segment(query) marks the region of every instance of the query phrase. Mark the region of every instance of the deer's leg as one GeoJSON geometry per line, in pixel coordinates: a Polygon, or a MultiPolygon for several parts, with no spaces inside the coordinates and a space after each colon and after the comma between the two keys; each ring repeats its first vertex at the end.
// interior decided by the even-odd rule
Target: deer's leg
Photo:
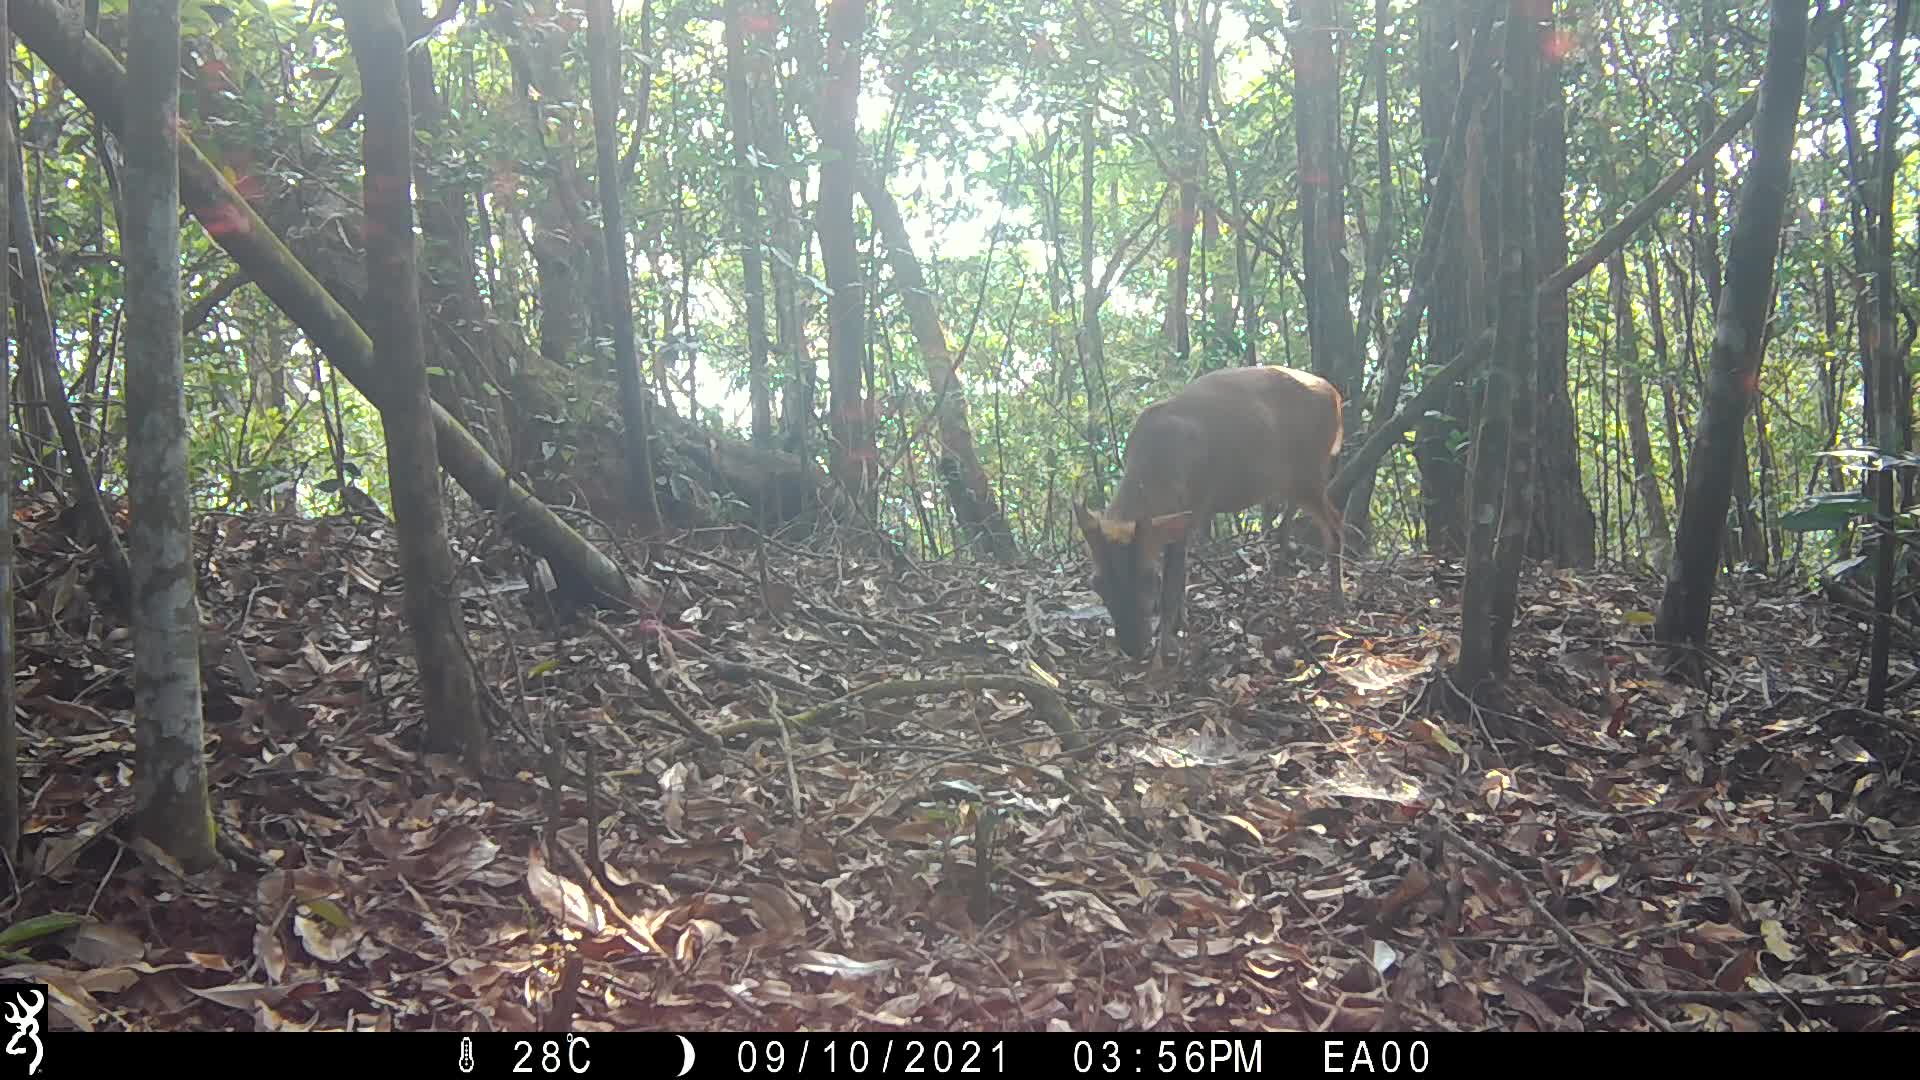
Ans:
{"type": "Polygon", "coordinates": [[[1328,499],[1323,490],[1316,498],[1307,504],[1307,511],[1314,518],[1322,537],[1329,568],[1329,583],[1336,609],[1344,610],[1345,604],[1343,573],[1343,548],[1344,526],[1343,516],[1328,499]]]}
{"type": "Polygon", "coordinates": [[[1168,544],[1165,549],[1159,633],[1159,647],[1156,651],[1156,656],[1178,657],[1178,641],[1177,634],[1184,624],[1186,585],[1186,542],[1182,540],[1168,544]]]}

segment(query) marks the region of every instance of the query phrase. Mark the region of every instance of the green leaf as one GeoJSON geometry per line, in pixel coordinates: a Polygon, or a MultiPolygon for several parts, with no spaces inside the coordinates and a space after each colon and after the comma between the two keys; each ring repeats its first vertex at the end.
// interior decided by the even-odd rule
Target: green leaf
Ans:
{"type": "Polygon", "coordinates": [[[1856,494],[1826,493],[1804,501],[1779,519],[1779,528],[1793,532],[1833,531],[1847,527],[1859,516],[1871,513],[1874,507],[1873,500],[1856,494]]]}
{"type": "Polygon", "coordinates": [[[10,925],[4,931],[0,931],[0,948],[9,948],[65,931],[88,921],[85,916],[71,913],[52,913],[32,917],[10,925]]]}
{"type": "Polygon", "coordinates": [[[541,677],[557,670],[560,665],[558,658],[549,658],[535,665],[529,670],[527,678],[531,680],[541,677]]]}
{"type": "Polygon", "coordinates": [[[310,901],[305,905],[310,912],[338,929],[349,929],[352,925],[352,920],[339,905],[330,900],[322,898],[310,901]]]}

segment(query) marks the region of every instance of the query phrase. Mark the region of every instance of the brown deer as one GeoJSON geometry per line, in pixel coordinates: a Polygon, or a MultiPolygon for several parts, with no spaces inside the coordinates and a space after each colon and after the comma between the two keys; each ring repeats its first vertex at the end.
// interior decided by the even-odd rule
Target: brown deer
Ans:
{"type": "Polygon", "coordinates": [[[1077,500],[1073,511],[1090,549],[1093,586],[1108,608],[1121,649],[1136,660],[1147,655],[1151,620],[1159,614],[1159,640],[1153,658],[1156,669],[1172,650],[1184,621],[1187,536],[1196,516],[1204,527],[1213,514],[1235,512],[1261,503],[1270,522],[1281,502],[1299,507],[1315,520],[1325,545],[1335,606],[1345,608],[1342,569],[1342,516],[1328,498],[1331,463],[1342,444],[1343,402],[1330,382],[1307,372],[1272,366],[1224,368],[1198,377],[1172,397],[1146,408],[1135,422],[1127,443],[1123,478],[1111,503],[1097,515],[1077,500]]]}

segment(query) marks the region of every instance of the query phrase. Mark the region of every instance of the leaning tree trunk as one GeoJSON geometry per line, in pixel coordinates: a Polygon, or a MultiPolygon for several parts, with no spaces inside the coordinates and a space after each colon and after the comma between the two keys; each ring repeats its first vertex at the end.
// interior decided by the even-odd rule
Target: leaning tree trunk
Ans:
{"type": "Polygon", "coordinates": [[[455,573],[446,527],[426,364],[413,226],[413,114],[405,32],[393,0],[345,0],[340,4],[362,86],[365,254],[372,338],[387,390],[382,415],[408,625],[415,647],[430,750],[461,755],[474,767],[483,767],[491,758],[459,600],[451,591],[455,573]]]}
{"type": "Polygon", "coordinates": [[[1696,427],[1687,485],[1675,538],[1675,556],[1654,628],[1658,641],[1699,647],[1707,642],[1722,537],[1736,469],[1743,468],[1741,435],[1748,409],[1758,389],[1765,316],[1769,307],[1791,173],[1793,144],[1805,81],[1808,9],[1804,0],[1771,0],[1769,44],[1754,135],[1754,151],[1741,186],[1729,243],[1729,276],[1716,313],[1708,383],[1696,427]]]}
{"type": "Polygon", "coordinates": [[[181,320],[178,133],[180,20],[178,0],[147,0],[129,9],[129,34],[141,46],[130,50],[123,139],[126,188],[122,240],[127,320],[127,417],[135,725],[135,816],[142,834],[192,872],[218,864],[205,758],[199,647],[200,620],[195,588],[181,320]]]}
{"type": "Polygon", "coordinates": [[[979,459],[968,416],[964,388],[935,301],[911,245],[911,238],[895,202],[881,178],[867,167],[859,172],[860,191],[887,249],[888,257],[935,395],[935,419],[942,456],[940,470],[950,502],[963,533],[980,549],[994,559],[1011,559],[1016,554],[1013,537],[979,459]]]}

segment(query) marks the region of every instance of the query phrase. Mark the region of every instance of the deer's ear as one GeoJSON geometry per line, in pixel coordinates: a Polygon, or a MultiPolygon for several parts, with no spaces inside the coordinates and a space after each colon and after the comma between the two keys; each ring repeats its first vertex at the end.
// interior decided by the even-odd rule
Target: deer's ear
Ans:
{"type": "Polygon", "coordinates": [[[1105,539],[1101,526],[1100,518],[1088,509],[1082,501],[1076,499],[1073,504],[1073,510],[1075,521],[1091,545],[1096,545],[1105,539]]]}
{"type": "Polygon", "coordinates": [[[1191,511],[1182,512],[1155,517],[1146,523],[1147,533],[1157,545],[1171,544],[1184,539],[1188,529],[1191,511]]]}

